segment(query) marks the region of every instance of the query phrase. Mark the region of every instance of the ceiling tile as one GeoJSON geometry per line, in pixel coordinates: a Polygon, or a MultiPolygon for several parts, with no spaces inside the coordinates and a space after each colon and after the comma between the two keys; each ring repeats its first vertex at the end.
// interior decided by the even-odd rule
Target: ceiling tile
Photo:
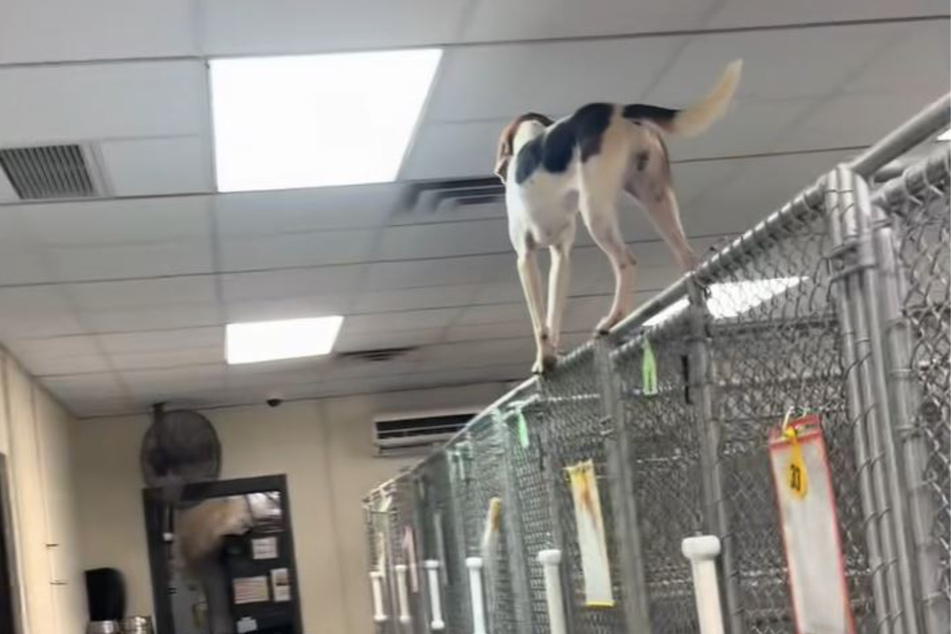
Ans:
{"type": "Polygon", "coordinates": [[[370,314],[346,316],[340,336],[370,332],[378,332],[392,330],[427,329],[445,327],[458,315],[460,309],[452,308],[445,309],[432,309],[370,314]]]}
{"type": "Polygon", "coordinates": [[[508,226],[503,218],[470,222],[437,223],[428,225],[393,227],[385,229],[375,254],[377,260],[398,260],[442,257],[489,253],[510,252],[511,246],[508,236],[508,226]]]}
{"type": "Polygon", "coordinates": [[[718,4],[712,0],[641,0],[635,3],[624,0],[591,0],[581,3],[570,0],[523,0],[514,3],[503,0],[482,0],[477,2],[465,32],[465,38],[474,40],[525,39],[586,36],[622,33],[638,33],[691,30],[702,26],[709,12],[709,7],[718,4]]]}
{"type": "Polygon", "coordinates": [[[98,354],[75,356],[65,356],[57,354],[48,356],[18,356],[31,375],[38,377],[57,375],[73,375],[93,373],[99,374],[109,372],[112,368],[105,356],[98,354]]]}
{"type": "Polygon", "coordinates": [[[120,0],[92,0],[76,3],[59,0],[31,0],[27,2],[6,2],[0,5],[0,63],[11,63],[186,55],[196,53],[192,5],[188,0],[165,0],[161,2],[138,4],[120,0]]]}
{"type": "Polygon", "coordinates": [[[218,228],[222,236],[259,236],[286,233],[381,227],[394,209],[394,199],[403,187],[398,184],[375,184],[363,186],[335,187],[221,194],[214,197],[218,228]]]}
{"type": "Polygon", "coordinates": [[[7,177],[5,170],[0,170],[0,203],[8,203],[20,200],[19,196],[7,177]]]}
{"type": "Polygon", "coordinates": [[[225,364],[212,365],[163,369],[135,370],[127,370],[122,373],[122,379],[135,397],[155,402],[171,401],[173,405],[181,399],[205,392],[226,388],[225,364]]]}
{"type": "Polygon", "coordinates": [[[707,192],[704,201],[705,213],[694,216],[691,220],[692,227],[700,233],[722,231],[725,222],[739,231],[752,226],[779,208],[817,180],[820,175],[849,157],[854,153],[837,151],[745,159],[734,177],[707,192]]]}
{"type": "Polygon", "coordinates": [[[804,99],[822,96],[838,90],[844,82],[901,32],[900,24],[874,24],[779,30],[718,33],[693,36],[668,70],[647,96],[646,102],[671,107],[681,107],[696,102],[715,83],[728,62],[741,57],[744,61],[743,76],[737,91],[738,98],[746,101],[804,99]]]}
{"type": "MultiPolygon", "coordinates": [[[[896,93],[908,92],[918,95],[932,95],[946,89],[951,70],[951,30],[946,19],[902,25],[898,37],[872,62],[857,73],[841,88],[846,92],[857,92],[867,94],[896,93]]],[[[905,8],[906,3],[895,3],[888,2],[888,6],[905,8]]],[[[948,7],[945,3],[944,9],[946,14],[948,7]]]]}
{"type": "Polygon", "coordinates": [[[79,309],[87,311],[97,311],[116,308],[154,308],[160,310],[166,306],[174,304],[190,304],[213,303],[215,299],[214,279],[210,276],[195,276],[179,278],[70,284],[65,286],[66,291],[79,309]]]}
{"type": "Polygon", "coordinates": [[[465,309],[459,317],[454,321],[454,325],[473,325],[497,323],[507,323],[514,322],[522,324],[525,328],[531,328],[531,323],[528,311],[524,302],[514,302],[516,303],[489,305],[475,306],[465,309]]]}
{"type": "Polygon", "coordinates": [[[422,125],[409,154],[401,170],[402,177],[406,179],[441,179],[488,175],[492,173],[499,135],[509,121],[507,117],[485,121],[429,122],[422,125]]]}
{"type": "Polygon", "coordinates": [[[117,196],[141,196],[203,192],[211,192],[214,188],[211,166],[211,151],[201,136],[188,136],[182,137],[107,141],[99,144],[106,176],[111,185],[112,193],[117,196]]]}
{"type": "MultiPolygon", "coordinates": [[[[872,144],[939,97],[943,88],[935,84],[925,92],[911,91],[877,95],[847,94],[835,96],[813,110],[803,121],[784,131],[779,143],[786,150],[807,150],[824,147],[863,147],[872,144]]],[[[832,169],[834,164],[817,162],[818,166],[824,169],[832,169]]]]}
{"type": "Polygon", "coordinates": [[[0,72],[0,111],[5,115],[0,121],[0,136],[6,145],[91,141],[105,138],[200,134],[206,127],[208,107],[205,95],[205,68],[200,61],[161,61],[100,64],[2,68],[0,72]]]}
{"type": "Polygon", "coordinates": [[[17,288],[0,288],[0,340],[7,341],[14,338],[27,337],[46,337],[67,334],[81,334],[83,330],[72,311],[70,304],[59,289],[55,287],[21,287],[17,288]]]}
{"type": "Polygon", "coordinates": [[[461,306],[471,302],[475,294],[479,289],[478,285],[462,285],[432,287],[386,291],[367,292],[359,296],[353,306],[353,311],[358,313],[367,312],[383,312],[390,311],[461,306]]]}
{"type": "MultiPolygon", "coordinates": [[[[515,320],[517,321],[477,324],[454,324],[446,330],[445,341],[483,341],[495,339],[509,339],[526,337],[531,338],[532,334],[531,325],[523,320],[515,320]]],[[[523,307],[524,312],[528,309],[523,307]]]]}
{"type": "Polygon", "coordinates": [[[97,335],[97,339],[108,354],[117,355],[186,350],[193,348],[201,348],[216,347],[220,350],[224,350],[224,327],[199,327],[174,330],[168,330],[97,335]]]}
{"type": "MultiPolygon", "coordinates": [[[[529,110],[558,115],[566,114],[587,103],[598,101],[626,103],[640,101],[654,79],[684,40],[678,37],[660,38],[511,44],[452,49],[446,55],[442,77],[434,91],[427,115],[428,121],[507,120],[529,110]]],[[[498,131],[490,137],[497,139],[498,131]]],[[[491,154],[484,160],[491,162],[491,154]]]]}
{"type": "Polygon", "coordinates": [[[246,0],[239,4],[226,0],[203,0],[203,40],[207,53],[215,55],[243,55],[392,48],[404,46],[453,41],[464,17],[465,0],[401,0],[397,2],[379,2],[375,0],[352,0],[345,2],[302,0],[246,0]]]}
{"type": "Polygon", "coordinates": [[[240,238],[223,239],[219,243],[220,258],[222,270],[227,271],[283,267],[355,263],[368,260],[376,242],[376,230],[353,230],[348,231],[314,232],[240,238]]]}
{"type": "Polygon", "coordinates": [[[369,265],[365,289],[371,291],[462,284],[483,283],[495,281],[514,269],[514,257],[508,254],[503,255],[477,256],[399,262],[379,263],[369,265]]]}
{"type": "Polygon", "coordinates": [[[301,318],[331,315],[340,315],[345,314],[352,300],[350,294],[340,293],[341,294],[300,296],[277,299],[264,299],[225,303],[225,314],[229,322],[260,321],[301,318]]]}
{"type": "Polygon", "coordinates": [[[839,0],[832,2],[821,0],[802,0],[794,2],[751,0],[727,0],[707,25],[713,28],[741,27],[801,23],[817,23],[829,21],[893,18],[920,15],[948,15],[948,4],[942,0],[908,0],[898,3],[888,0],[839,0]]]}
{"type": "Polygon", "coordinates": [[[111,246],[72,246],[48,247],[49,256],[62,281],[105,280],[141,277],[153,277],[192,274],[207,274],[213,270],[212,257],[206,241],[181,240],[158,243],[126,244],[111,246]]]}
{"type": "Polygon", "coordinates": [[[77,201],[23,205],[12,208],[32,238],[38,242],[52,246],[111,245],[127,242],[163,242],[183,239],[206,240],[209,233],[208,210],[209,198],[204,196],[187,196],[171,198],[77,201]]]}
{"type": "Polygon", "coordinates": [[[225,274],[221,276],[222,290],[225,301],[231,303],[248,300],[269,299],[281,299],[287,297],[345,293],[353,290],[358,286],[364,267],[363,265],[334,266],[248,273],[225,274]]]}
{"type": "Polygon", "coordinates": [[[224,345],[213,346],[184,348],[178,350],[109,354],[109,360],[112,367],[119,371],[144,369],[179,368],[191,368],[201,365],[216,365],[222,363],[224,359],[224,345]]]}
{"type": "MultiPolygon", "coordinates": [[[[4,243],[0,240],[0,285],[47,283],[56,280],[55,270],[46,254],[38,246],[21,243],[4,243]]],[[[0,208],[0,215],[4,210],[0,208]]]]}
{"type": "Polygon", "coordinates": [[[440,341],[445,330],[442,326],[433,328],[422,327],[402,330],[355,331],[344,328],[334,346],[334,352],[348,352],[386,348],[413,347],[431,344],[440,341]]]}
{"type": "Polygon", "coordinates": [[[223,324],[223,317],[217,304],[198,304],[170,304],[163,306],[115,309],[95,311],[87,309],[81,313],[81,319],[84,326],[95,333],[132,332],[146,330],[173,329],[202,326],[215,326],[223,324]]]}
{"type": "Polygon", "coordinates": [[[117,376],[112,373],[94,373],[89,374],[82,374],[41,378],[40,382],[62,402],[69,404],[74,400],[106,400],[127,398],[127,394],[117,376]]]}

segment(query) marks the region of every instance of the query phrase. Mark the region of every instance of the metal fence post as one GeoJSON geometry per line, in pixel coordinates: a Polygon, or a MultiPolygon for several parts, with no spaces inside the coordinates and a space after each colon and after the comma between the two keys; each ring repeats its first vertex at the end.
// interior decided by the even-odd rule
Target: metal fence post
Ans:
{"type": "Polygon", "coordinates": [[[721,437],[720,422],[715,415],[713,385],[711,379],[707,325],[709,316],[703,290],[693,279],[688,287],[691,334],[691,375],[688,383],[694,395],[697,418],[702,480],[703,517],[707,533],[719,536],[722,548],[718,564],[724,584],[723,599],[728,631],[732,634],[744,634],[745,624],[741,610],[739,590],[732,537],[729,526],[724,488],[724,475],[720,459],[721,437]]]}
{"type": "Polygon", "coordinates": [[[866,182],[844,166],[839,166],[840,199],[846,212],[853,216],[857,242],[858,269],[854,287],[858,292],[851,298],[855,305],[854,316],[861,361],[860,370],[865,382],[866,405],[873,424],[878,426],[878,435],[884,461],[885,492],[891,507],[887,514],[895,542],[895,561],[904,626],[907,634],[916,634],[918,630],[918,614],[914,591],[915,585],[910,554],[910,543],[907,533],[904,495],[894,438],[885,372],[885,361],[882,347],[877,264],[869,230],[870,217],[866,182]],[[859,203],[864,192],[864,205],[859,203]]]}
{"type": "Polygon", "coordinates": [[[522,514],[513,461],[512,436],[503,415],[497,411],[497,415],[494,420],[497,432],[502,435],[504,456],[503,461],[504,475],[503,498],[503,522],[506,528],[510,572],[515,603],[517,629],[524,634],[532,634],[534,626],[531,605],[531,592],[525,542],[523,537],[522,514]]]}
{"type": "Polygon", "coordinates": [[[633,475],[630,467],[631,461],[630,440],[625,422],[625,413],[621,397],[620,380],[610,356],[611,346],[607,338],[600,338],[594,343],[595,362],[598,373],[598,380],[607,426],[604,437],[607,461],[607,470],[613,509],[614,533],[617,538],[624,615],[628,632],[653,632],[650,617],[640,527],[636,498],[633,489],[633,475]]]}
{"type": "Polygon", "coordinates": [[[841,195],[840,173],[834,169],[827,177],[827,220],[834,252],[833,256],[842,264],[833,279],[837,314],[840,322],[850,418],[855,421],[855,449],[860,479],[860,488],[871,572],[876,626],[879,631],[900,633],[904,631],[899,591],[899,582],[893,568],[895,546],[890,524],[885,517],[889,509],[882,470],[879,431],[873,420],[874,412],[868,403],[870,399],[870,383],[867,379],[867,360],[859,352],[857,343],[864,333],[856,324],[862,317],[861,306],[856,306],[853,298],[856,292],[854,275],[858,267],[854,255],[854,219],[847,216],[851,202],[841,195]]]}
{"type": "MultiPolygon", "coordinates": [[[[885,399],[883,414],[887,415],[889,426],[886,431],[891,438],[903,434],[901,461],[904,469],[895,471],[892,480],[897,485],[900,477],[904,476],[904,490],[908,495],[909,520],[916,556],[918,591],[925,631],[931,634],[943,633],[949,630],[948,607],[938,585],[939,574],[938,557],[930,529],[935,513],[933,503],[922,477],[927,454],[918,431],[911,427],[915,418],[917,395],[911,368],[912,357],[909,325],[902,312],[900,271],[895,258],[896,240],[892,227],[881,208],[871,204],[867,185],[861,177],[853,176],[859,218],[871,226],[860,223],[860,230],[871,238],[863,243],[877,261],[875,285],[866,289],[871,316],[880,308],[881,316],[872,334],[879,339],[878,352],[880,360],[877,372],[881,397],[885,399]]],[[[903,519],[907,515],[896,506],[896,519],[903,519]]],[[[898,500],[902,500],[902,491],[898,491],[898,500]]]]}

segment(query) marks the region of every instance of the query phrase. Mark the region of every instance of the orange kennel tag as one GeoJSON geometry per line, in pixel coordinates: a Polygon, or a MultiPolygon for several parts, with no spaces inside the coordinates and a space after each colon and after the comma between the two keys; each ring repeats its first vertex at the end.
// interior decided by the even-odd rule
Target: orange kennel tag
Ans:
{"type": "Polygon", "coordinates": [[[796,632],[803,634],[823,633],[834,634],[854,634],[854,627],[846,580],[832,478],[819,417],[812,415],[778,425],[769,434],[769,455],[787,568],[796,632]]]}

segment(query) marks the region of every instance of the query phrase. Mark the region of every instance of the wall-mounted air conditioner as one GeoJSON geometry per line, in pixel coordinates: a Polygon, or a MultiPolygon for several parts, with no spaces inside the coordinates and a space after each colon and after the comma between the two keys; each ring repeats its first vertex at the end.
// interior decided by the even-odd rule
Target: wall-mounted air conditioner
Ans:
{"type": "Polygon", "coordinates": [[[374,442],[378,455],[383,456],[424,454],[446,442],[469,422],[477,412],[473,410],[441,410],[421,413],[382,415],[374,417],[374,442]]]}

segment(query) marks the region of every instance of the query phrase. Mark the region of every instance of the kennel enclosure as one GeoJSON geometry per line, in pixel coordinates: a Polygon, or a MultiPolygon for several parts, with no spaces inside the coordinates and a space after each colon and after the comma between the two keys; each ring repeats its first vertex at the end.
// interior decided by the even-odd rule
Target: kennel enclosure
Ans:
{"type": "Polygon", "coordinates": [[[951,606],[951,400],[951,274],[950,145],[932,140],[949,126],[949,94],[854,159],[837,166],[779,210],[707,258],[695,271],[658,294],[606,336],[570,352],[549,375],[527,381],[479,414],[445,446],[402,475],[373,489],[364,500],[374,620],[379,634],[476,633],[507,634],[657,632],[700,632],[690,563],[681,551],[684,538],[707,534],[720,540],[717,568],[724,627],[730,634],[795,632],[788,562],[770,467],[769,434],[785,417],[818,415],[834,499],[845,593],[855,632],[943,634],[948,631],[951,606]],[[566,468],[591,460],[596,480],[612,600],[595,606],[586,600],[584,551],[566,468]],[[492,553],[483,545],[489,508],[497,498],[502,511],[492,553]],[[551,612],[553,578],[561,595],[560,613],[551,612]],[[559,562],[540,563],[539,554],[558,552],[559,562]]]}

